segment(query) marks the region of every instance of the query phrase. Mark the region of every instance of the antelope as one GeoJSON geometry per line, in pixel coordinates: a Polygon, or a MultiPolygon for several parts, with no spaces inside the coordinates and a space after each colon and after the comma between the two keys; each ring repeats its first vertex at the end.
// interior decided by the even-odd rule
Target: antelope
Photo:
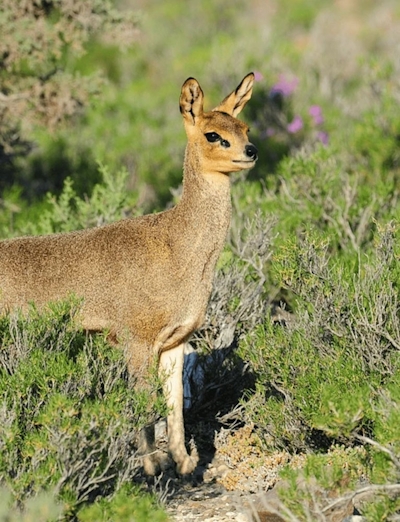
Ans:
{"type": "MultiPolygon", "coordinates": [[[[254,167],[258,151],[248,138],[249,126],[236,118],[251,96],[255,76],[251,72],[213,111],[203,112],[204,93],[195,78],[187,79],[181,89],[180,108],[187,137],[184,165],[182,197],[176,206],[163,212],[126,219],[95,228],[66,233],[8,239],[0,241],[0,315],[18,309],[25,311],[32,302],[41,309],[50,302],[65,299],[72,295],[80,298],[82,304],[78,314],[79,327],[90,332],[106,331],[124,345],[129,372],[134,375],[156,360],[163,379],[163,390],[168,408],[167,420],[168,450],[180,475],[192,474],[199,460],[195,449],[189,454],[186,448],[183,415],[183,365],[185,344],[193,332],[202,325],[211,291],[216,263],[224,245],[231,217],[230,173],[254,167]]],[[[154,435],[146,433],[141,444],[144,471],[151,476],[159,471],[159,460],[154,449],[154,435]]]]}

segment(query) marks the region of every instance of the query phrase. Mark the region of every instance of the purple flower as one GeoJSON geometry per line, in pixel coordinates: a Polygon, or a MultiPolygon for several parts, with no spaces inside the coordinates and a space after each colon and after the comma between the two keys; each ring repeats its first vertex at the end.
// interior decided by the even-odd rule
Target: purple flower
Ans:
{"type": "Polygon", "coordinates": [[[263,75],[262,73],[258,71],[254,71],[254,80],[257,82],[262,80],[263,79],[263,75]]]}
{"type": "Polygon", "coordinates": [[[313,119],[315,125],[319,125],[323,123],[324,122],[324,118],[322,114],[322,110],[320,106],[318,105],[311,105],[309,109],[309,113],[313,119]]]}
{"type": "Polygon", "coordinates": [[[292,134],[299,132],[303,127],[303,121],[301,117],[297,115],[296,115],[292,121],[292,122],[287,125],[287,131],[292,134]]]}
{"type": "Polygon", "coordinates": [[[292,79],[288,80],[284,75],[280,75],[278,82],[274,85],[272,87],[270,91],[271,96],[278,93],[285,97],[290,96],[296,89],[298,85],[299,81],[297,77],[293,77],[292,79]]]}
{"type": "Polygon", "coordinates": [[[318,131],[317,135],[317,139],[322,143],[325,145],[328,145],[329,141],[329,136],[327,132],[323,131],[318,131]]]}
{"type": "Polygon", "coordinates": [[[274,136],[276,134],[276,130],[272,127],[267,127],[263,134],[264,139],[265,138],[268,138],[274,136]]]}

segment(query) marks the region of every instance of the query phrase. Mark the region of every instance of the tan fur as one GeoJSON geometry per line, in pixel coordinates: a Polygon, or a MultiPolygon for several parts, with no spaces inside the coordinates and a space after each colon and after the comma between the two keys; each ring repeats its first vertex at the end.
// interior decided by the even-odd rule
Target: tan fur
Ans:
{"type": "MultiPolygon", "coordinates": [[[[182,87],[180,105],[188,140],[185,156],[182,199],[177,206],[164,212],[121,221],[102,227],[70,233],[11,239],[0,242],[0,313],[20,308],[25,310],[31,301],[41,308],[48,302],[63,299],[72,294],[83,299],[80,317],[82,328],[92,331],[108,330],[114,337],[128,343],[127,356],[129,369],[133,373],[147,365],[154,356],[159,357],[160,372],[166,377],[165,392],[170,411],[168,418],[169,450],[181,474],[192,473],[197,461],[185,449],[182,406],[182,372],[184,344],[194,330],[202,324],[211,290],[215,266],[225,240],[231,214],[229,173],[252,167],[257,159],[257,152],[247,139],[248,126],[235,118],[251,96],[254,75],[250,74],[244,78],[239,87],[211,112],[203,113],[203,93],[196,79],[189,78],[182,87]],[[229,147],[220,141],[209,142],[204,134],[215,132],[230,143],[229,147]]],[[[157,464],[150,457],[143,461],[147,473],[156,473],[157,464]]],[[[141,448],[151,453],[152,443],[144,443],[141,448]]]]}

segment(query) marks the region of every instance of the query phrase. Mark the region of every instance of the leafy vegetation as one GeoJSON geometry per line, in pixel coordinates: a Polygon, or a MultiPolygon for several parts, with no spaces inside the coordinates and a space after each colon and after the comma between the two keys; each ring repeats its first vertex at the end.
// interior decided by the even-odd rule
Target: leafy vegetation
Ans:
{"type": "MultiPolygon", "coordinates": [[[[74,316],[80,304],[73,302],[51,305],[48,311],[40,314],[33,308],[27,317],[12,315],[3,317],[1,322],[0,387],[1,398],[0,477],[13,493],[14,499],[21,503],[35,492],[51,489],[62,503],[64,515],[73,516],[82,503],[95,500],[99,494],[108,497],[136,478],[140,465],[135,453],[137,430],[151,420],[157,407],[150,399],[151,390],[133,392],[128,381],[127,372],[122,352],[111,348],[102,337],[87,337],[74,329],[74,316]]],[[[165,413],[160,403],[159,413],[165,413]]]]}
{"type": "MultiPolygon", "coordinates": [[[[261,155],[256,169],[233,179],[234,219],[227,247],[221,257],[205,325],[194,337],[204,380],[192,383],[192,411],[196,417],[203,402],[239,400],[241,421],[254,426],[265,453],[281,449],[308,455],[302,470],[285,469],[286,488],[280,493],[288,520],[325,520],[333,495],[346,501],[369,490],[361,513],[370,521],[396,520],[400,512],[399,378],[400,354],[400,220],[399,11],[396,1],[335,3],[313,0],[294,2],[189,2],[184,9],[178,0],[140,2],[142,13],[130,13],[129,1],[112,4],[86,0],[75,4],[61,0],[52,2],[5,3],[0,18],[3,38],[0,47],[1,174],[0,233],[2,237],[63,231],[94,226],[169,205],[181,180],[184,139],[177,103],[181,83],[188,76],[198,77],[212,107],[248,70],[256,71],[255,93],[244,114],[261,155]],[[72,103],[57,105],[61,95],[72,103]],[[121,39],[127,48],[124,54],[118,49],[121,39]],[[34,45],[39,28],[43,39],[34,45]],[[83,10],[88,24],[81,23],[83,10]],[[246,389],[242,394],[238,378],[246,389]]],[[[53,519],[58,516],[78,520],[165,520],[154,499],[144,498],[134,484],[140,470],[135,455],[137,430],[163,409],[154,386],[147,392],[135,391],[127,377],[122,354],[100,337],[88,337],[73,327],[78,302],[56,303],[43,315],[32,309],[28,317],[13,315],[1,317],[0,386],[0,482],[2,486],[0,517],[9,520],[53,519]]]]}
{"type": "MultiPolygon", "coordinates": [[[[44,161],[38,162],[36,153],[31,153],[30,170],[26,172],[28,166],[22,158],[34,149],[41,131],[53,132],[76,120],[93,97],[100,91],[106,78],[100,67],[83,70],[78,66],[90,43],[96,42],[96,49],[103,48],[106,54],[112,48],[129,46],[136,40],[137,34],[135,18],[132,13],[119,13],[109,1],[89,0],[80,0],[73,2],[66,0],[41,0],[16,3],[10,0],[4,0],[0,14],[0,29],[2,36],[0,47],[0,112],[1,116],[0,131],[0,165],[2,169],[1,189],[14,181],[24,185],[25,193],[31,197],[46,190],[62,189],[62,180],[49,173],[48,168],[53,168],[64,173],[66,158],[57,157],[61,142],[50,144],[44,161]]],[[[86,172],[86,177],[75,179],[83,191],[90,188],[90,172],[86,172]]],[[[90,165],[82,157],[78,163],[84,172],[90,165]]]]}

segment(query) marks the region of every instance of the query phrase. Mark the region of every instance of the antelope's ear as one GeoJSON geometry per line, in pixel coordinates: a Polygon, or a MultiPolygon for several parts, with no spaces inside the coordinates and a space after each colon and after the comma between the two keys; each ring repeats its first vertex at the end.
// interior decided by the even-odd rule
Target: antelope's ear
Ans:
{"type": "Polygon", "coordinates": [[[235,91],[234,91],[223,100],[222,103],[215,108],[214,111],[220,111],[229,114],[234,117],[238,115],[251,97],[254,80],[254,73],[250,73],[246,75],[235,91]]]}
{"type": "Polygon", "coordinates": [[[198,118],[202,116],[203,112],[203,106],[204,94],[197,80],[193,78],[188,78],[185,82],[182,87],[180,98],[180,111],[186,123],[196,125],[198,118]]]}

